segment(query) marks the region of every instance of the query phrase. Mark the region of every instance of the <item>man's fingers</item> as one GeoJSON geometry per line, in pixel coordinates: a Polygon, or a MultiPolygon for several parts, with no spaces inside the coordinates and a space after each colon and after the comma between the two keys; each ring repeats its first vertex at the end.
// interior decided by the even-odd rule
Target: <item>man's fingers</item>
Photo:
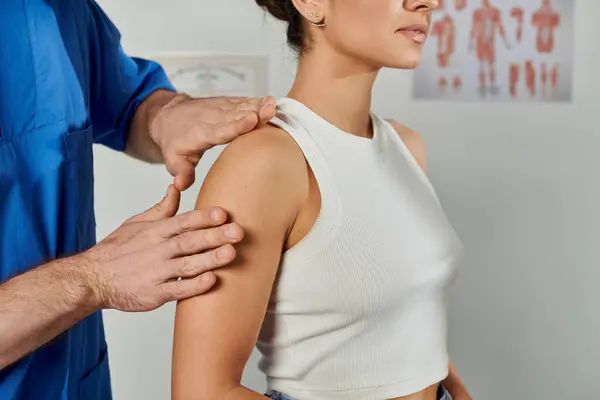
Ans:
{"type": "Polygon", "coordinates": [[[227,244],[216,249],[200,254],[182,257],[169,262],[174,266],[168,270],[168,275],[165,279],[188,278],[192,278],[214,269],[225,266],[234,260],[236,253],[235,249],[231,244],[227,244]]]}
{"type": "Polygon", "coordinates": [[[258,98],[248,99],[248,101],[240,102],[235,105],[237,110],[258,111],[262,108],[266,106],[275,106],[276,102],[275,98],[271,96],[269,96],[262,98],[258,98]]]}
{"type": "Polygon", "coordinates": [[[214,109],[227,112],[231,111],[240,110],[252,110],[257,111],[263,99],[261,98],[235,97],[218,97],[216,98],[208,98],[200,99],[200,101],[210,101],[210,106],[214,109]]]}
{"type": "Polygon", "coordinates": [[[214,273],[210,272],[206,272],[198,277],[190,279],[184,279],[176,281],[167,282],[161,285],[163,296],[162,300],[165,302],[178,301],[205,293],[213,287],[216,282],[216,277],[214,273]]]}
{"type": "Polygon", "coordinates": [[[194,183],[195,177],[195,171],[196,163],[189,157],[178,155],[173,156],[165,156],[165,163],[168,171],[174,178],[174,184],[177,190],[182,191],[186,190],[194,183]]]}
{"type": "Polygon", "coordinates": [[[256,105],[261,103],[262,99],[261,98],[245,97],[221,97],[219,103],[215,102],[214,104],[224,110],[231,110],[238,109],[241,105],[246,106],[252,104],[256,105]]]}
{"type": "Polygon", "coordinates": [[[215,144],[225,144],[230,142],[241,135],[249,132],[256,128],[259,120],[257,113],[250,113],[241,119],[222,125],[215,130],[215,144]]]}
{"type": "Polygon", "coordinates": [[[226,118],[227,122],[215,128],[214,137],[212,144],[216,145],[229,143],[240,135],[250,132],[258,126],[268,123],[275,115],[276,111],[276,102],[273,97],[269,96],[261,99],[253,99],[236,104],[236,109],[227,113],[226,118]]]}
{"type": "Polygon", "coordinates": [[[239,103],[247,101],[249,99],[246,97],[227,97],[226,99],[231,103],[239,103]]]}
{"type": "Polygon", "coordinates": [[[262,98],[248,98],[239,100],[235,98],[233,99],[229,99],[229,103],[234,107],[226,109],[231,113],[248,112],[254,112],[259,113],[261,109],[267,107],[271,108],[276,106],[276,101],[274,97],[270,96],[262,98]]]}
{"type": "Polygon", "coordinates": [[[160,233],[164,238],[170,238],[183,233],[203,229],[212,228],[221,225],[227,221],[227,213],[222,209],[218,207],[213,207],[199,210],[195,210],[181,214],[171,218],[168,220],[161,222],[162,225],[160,233]]]}
{"type": "Polygon", "coordinates": [[[197,254],[207,250],[214,249],[226,244],[233,244],[242,240],[243,236],[243,230],[238,224],[232,223],[220,227],[194,231],[184,233],[173,237],[164,244],[167,248],[167,253],[171,258],[197,254]]]}
{"type": "Polygon", "coordinates": [[[264,97],[261,102],[262,106],[272,105],[275,106],[277,102],[275,98],[272,96],[266,96],[268,97],[264,97]]]}
{"type": "Polygon", "coordinates": [[[233,111],[228,112],[226,116],[227,123],[231,123],[240,120],[247,116],[251,113],[256,113],[259,117],[259,124],[265,124],[271,120],[275,116],[276,110],[276,104],[272,103],[264,103],[266,104],[253,106],[249,105],[246,107],[241,107],[233,111]]]}
{"type": "Polygon", "coordinates": [[[244,105],[255,105],[253,106],[260,105],[264,100],[264,98],[256,97],[229,97],[227,98],[226,98],[229,102],[236,105],[236,107],[243,104],[244,105]]]}
{"type": "Polygon", "coordinates": [[[276,112],[276,104],[274,103],[265,103],[261,108],[258,113],[259,119],[259,124],[262,125],[267,123],[272,120],[275,116],[276,112]]]}
{"type": "Polygon", "coordinates": [[[236,121],[240,120],[248,116],[249,114],[254,113],[258,113],[259,111],[259,107],[254,108],[256,109],[250,110],[235,110],[227,113],[226,117],[226,122],[228,123],[232,123],[236,121]]]}
{"type": "Polygon", "coordinates": [[[261,106],[261,102],[260,101],[258,102],[246,102],[235,104],[234,112],[244,112],[242,111],[251,112],[257,112],[260,110],[261,106]]]}
{"type": "Polygon", "coordinates": [[[153,221],[172,217],[177,214],[180,202],[180,193],[173,185],[169,185],[167,192],[163,200],[148,210],[129,219],[127,222],[134,222],[153,221]]]}
{"type": "Polygon", "coordinates": [[[190,188],[193,184],[195,180],[195,168],[190,164],[190,168],[186,168],[182,171],[178,172],[174,179],[173,183],[176,188],[181,191],[184,191],[190,188]]]}

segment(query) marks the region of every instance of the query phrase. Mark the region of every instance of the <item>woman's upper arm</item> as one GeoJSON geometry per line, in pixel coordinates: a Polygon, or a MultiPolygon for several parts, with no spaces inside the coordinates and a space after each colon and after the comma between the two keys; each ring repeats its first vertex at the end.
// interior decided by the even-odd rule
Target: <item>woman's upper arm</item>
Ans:
{"type": "Polygon", "coordinates": [[[205,180],[197,200],[196,208],[217,204],[228,212],[233,222],[239,223],[244,230],[244,240],[236,247],[237,253],[236,260],[230,265],[216,271],[218,281],[214,289],[207,294],[180,302],[176,312],[173,363],[173,399],[218,398],[239,384],[245,365],[255,345],[264,316],[278,267],[285,239],[308,192],[308,181],[306,164],[300,150],[286,133],[269,126],[241,137],[228,146],[211,170],[205,180]]]}

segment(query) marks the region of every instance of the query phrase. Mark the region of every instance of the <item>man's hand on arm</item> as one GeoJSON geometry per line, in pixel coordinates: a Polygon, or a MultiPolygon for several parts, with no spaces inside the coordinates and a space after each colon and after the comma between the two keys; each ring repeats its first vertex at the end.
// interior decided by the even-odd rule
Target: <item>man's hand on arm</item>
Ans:
{"type": "Polygon", "coordinates": [[[125,311],[148,311],[159,307],[165,303],[198,295],[207,292],[215,283],[215,275],[209,271],[227,264],[236,257],[233,245],[243,238],[242,228],[235,224],[225,224],[228,215],[221,208],[213,208],[193,211],[176,216],[181,194],[171,185],[164,200],[149,210],[129,220],[99,244],[79,255],[49,263],[14,278],[0,285],[0,369],[6,367],[47,342],[98,310],[110,308],[125,311]]]}
{"type": "Polygon", "coordinates": [[[158,90],[144,100],[136,112],[131,125],[127,143],[127,153],[134,157],[151,162],[164,162],[169,173],[175,177],[175,186],[180,190],[185,190],[193,184],[195,177],[195,168],[204,152],[215,146],[228,143],[237,137],[267,123],[275,114],[275,99],[271,97],[259,98],[216,97],[212,98],[192,98],[186,95],[163,90],[158,90]]]}

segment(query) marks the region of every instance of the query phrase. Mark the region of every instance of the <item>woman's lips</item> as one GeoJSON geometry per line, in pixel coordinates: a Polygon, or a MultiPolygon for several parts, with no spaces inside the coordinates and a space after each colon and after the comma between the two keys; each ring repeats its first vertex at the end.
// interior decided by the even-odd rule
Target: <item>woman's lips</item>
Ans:
{"type": "Polygon", "coordinates": [[[401,34],[418,44],[422,44],[426,41],[428,28],[426,25],[412,25],[400,29],[395,32],[401,34]]]}

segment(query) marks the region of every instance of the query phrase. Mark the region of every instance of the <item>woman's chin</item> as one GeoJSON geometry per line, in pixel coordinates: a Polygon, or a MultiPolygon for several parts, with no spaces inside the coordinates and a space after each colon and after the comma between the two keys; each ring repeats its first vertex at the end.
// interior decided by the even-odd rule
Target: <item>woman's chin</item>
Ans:
{"type": "Polygon", "coordinates": [[[411,70],[416,68],[420,65],[421,59],[421,55],[416,56],[412,57],[407,57],[406,54],[403,54],[403,57],[395,60],[388,65],[385,65],[389,68],[398,69],[402,69],[411,70]]]}

